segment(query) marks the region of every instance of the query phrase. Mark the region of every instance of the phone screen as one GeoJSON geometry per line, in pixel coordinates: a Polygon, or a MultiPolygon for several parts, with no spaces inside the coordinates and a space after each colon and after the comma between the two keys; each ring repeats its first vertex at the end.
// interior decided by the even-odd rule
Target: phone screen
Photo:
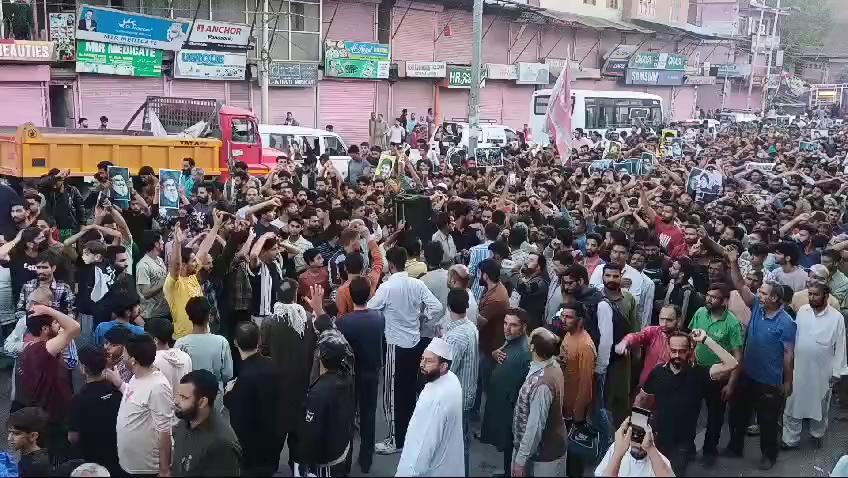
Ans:
{"type": "Polygon", "coordinates": [[[632,428],[632,441],[639,443],[641,443],[644,438],[645,431],[649,426],[649,422],[652,412],[642,408],[636,407],[632,407],[632,410],[630,424],[632,428]]]}

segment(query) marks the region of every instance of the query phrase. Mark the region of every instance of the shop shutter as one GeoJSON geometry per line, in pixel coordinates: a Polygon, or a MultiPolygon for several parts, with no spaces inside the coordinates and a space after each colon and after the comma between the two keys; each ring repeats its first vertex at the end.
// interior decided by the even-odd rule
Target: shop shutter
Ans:
{"type": "MultiPolygon", "coordinates": [[[[283,125],[287,112],[291,112],[302,127],[315,128],[315,88],[273,87],[269,89],[270,124],[283,125]]],[[[261,92],[258,88],[254,88],[253,97],[254,110],[261,119],[261,92]]]]}
{"type": "Polygon", "coordinates": [[[175,79],[170,82],[170,96],[175,97],[179,97],[203,99],[213,99],[226,102],[226,86],[224,81],[201,80],[179,79],[175,79]]]}
{"type": "Polygon", "coordinates": [[[434,61],[434,44],[437,13],[430,11],[416,10],[414,4],[411,8],[397,7],[392,10],[392,33],[394,37],[391,44],[393,60],[416,61],[434,61]]]}
{"type": "Polygon", "coordinates": [[[323,2],[322,13],[325,39],[367,42],[375,42],[375,32],[374,28],[375,24],[376,4],[368,3],[340,2],[331,0],[323,2]]]}
{"type": "Polygon", "coordinates": [[[438,14],[438,28],[436,34],[439,38],[435,46],[436,59],[450,63],[469,65],[471,61],[471,46],[473,42],[471,13],[461,10],[446,10],[438,14]]]}
{"type": "Polygon", "coordinates": [[[502,92],[507,83],[503,81],[489,81],[484,88],[480,88],[480,120],[497,124],[501,124],[501,112],[503,107],[502,92]]]}
{"type": "Polygon", "coordinates": [[[530,123],[531,103],[534,87],[530,85],[518,85],[510,83],[504,85],[502,92],[502,113],[501,124],[514,129],[517,131],[521,131],[525,123],[529,125],[530,123]]]}
{"type": "MultiPolygon", "coordinates": [[[[110,126],[116,128],[123,128],[132,115],[142,106],[148,96],[166,96],[164,78],[138,78],[90,74],[80,74],[78,81],[78,86],[81,103],[80,116],[89,118],[90,124],[97,125],[97,118],[105,114],[109,119],[110,126]]],[[[136,129],[141,128],[141,113],[130,127],[136,129]]]]}
{"type": "Polygon", "coordinates": [[[441,121],[450,121],[454,119],[463,121],[467,121],[468,115],[468,110],[469,90],[465,89],[455,89],[441,88],[439,95],[439,113],[441,121]]]}
{"type": "Polygon", "coordinates": [[[389,118],[392,119],[400,116],[401,110],[405,108],[410,112],[414,112],[416,117],[426,115],[427,109],[433,107],[433,96],[434,82],[431,80],[420,80],[404,79],[397,82],[392,85],[392,98],[393,106],[391,110],[389,118]]]}
{"type": "Polygon", "coordinates": [[[0,86],[0,93],[3,99],[3,116],[0,122],[5,125],[17,126],[30,121],[37,126],[46,126],[46,84],[42,82],[2,82],[0,86]]]}
{"type": "Polygon", "coordinates": [[[249,109],[251,108],[250,87],[248,81],[227,81],[228,92],[227,105],[249,109]]]}
{"type": "Polygon", "coordinates": [[[370,113],[376,111],[376,82],[363,80],[324,80],[319,83],[319,99],[320,103],[318,128],[322,129],[328,124],[334,126],[334,131],[342,137],[346,144],[357,144],[368,139],[368,128],[370,113]]]}

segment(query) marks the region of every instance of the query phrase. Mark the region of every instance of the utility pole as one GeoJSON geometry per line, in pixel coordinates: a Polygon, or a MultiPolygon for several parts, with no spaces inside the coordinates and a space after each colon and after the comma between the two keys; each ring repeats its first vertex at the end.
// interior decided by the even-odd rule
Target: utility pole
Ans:
{"type": "Polygon", "coordinates": [[[476,158],[476,151],[480,129],[479,125],[480,117],[480,90],[481,78],[482,32],[483,0],[474,0],[473,7],[473,35],[472,52],[471,81],[469,99],[469,145],[468,158],[476,158]]]}
{"type": "Polygon", "coordinates": [[[752,95],[755,70],[760,44],[760,39],[762,28],[762,24],[764,17],[764,6],[760,6],[760,13],[759,22],[757,26],[757,32],[752,50],[751,71],[749,79],[748,91],[746,99],[746,110],[751,110],[751,99],[752,95]]]}
{"type": "Polygon", "coordinates": [[[259,57],[259,65],[261,101],[261,122],[266,124],[270,123],[269,86],[270,54],[271,56],[270,48],[271,38],[269,24],[269,0],[263,0],[262,5],[261,46],[259,57]]]}
{"type": "Polygon", "coordinates": [[[761,117],[765,117],[769,95],[768,80],[771,74],[771,70],[774,58],[775,46],[775,39],[777,32],[778,23],[780,16],[781,0],[777,0],[777,4],[774,13],[771,36],[771,42],[766,73],[766,83],[763,89],[763,96],[761,110],[761,117]]]}

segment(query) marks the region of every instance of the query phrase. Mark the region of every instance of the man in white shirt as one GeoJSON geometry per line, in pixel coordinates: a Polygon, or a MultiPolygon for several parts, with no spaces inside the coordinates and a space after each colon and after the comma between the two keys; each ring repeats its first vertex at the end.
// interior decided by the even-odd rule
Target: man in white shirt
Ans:
{"type": "Polygon", "coordinates": [[[389,133],[389,138],[390,144],[397,145],[402,144],[404,135],[406,130],[401,126],[400,121],[396,119],[394,125],[390,128],[389,133]]]}
{"type": "Polygon", "coordinates": [[[652,432],[650,427],[645,430],[644,439],[639,443],[632,440],[632,430],[630,426],[630,418],[624,421],[615,434],[615,443],[610,446],[594,473],[596,477],[674,477],[669,460],[658,451],[654,444],[652,432]]]}
{"type": "Polygon", "coordinates": [[[815,447],[820,449],[827,427],[832,385],[848,372],[846,361],[845,330],[844,319],[840,312],[828,304],[830,289],[827,284],[816,282],[809,287],[809,304],[800,307],[796,316],[797,331],[796,335],[792,390],[787,400],[784,412],[782,438],[784,448],[799,448],[803,419],[810,419],[809,432],[815,447]]]}
{"type": "MultiPolygon", "coordinates": [[[[629,257],[629,243],[613,243],[610,252],[610,263],[618,264],[622,269],[622,289],[628,291],[634,298],[639,307],[641,323],[640,330],[650,325],[651,321],[655,288],[654,282],[648,276],[627,264],[629,257]]],[[[590,280],[590,285],[603,291],[603,267],[595,267],[590,280]]]]}
{"type": "Polygon", "coordinates": [[[171,428],[175,424],[173,392],[167,378],[160,371],[153,368],[153,364],[156,358],[156,346],[151,336],[145,335],[131,336],[126,346],[126,352],[131,359],[133,376],[128,384],[123,382],[117,372],[110,370],[106,371],[107,376],[114,385],[119,388],[123,396],[118,413],[116,426],[117,434],[117,447],[120,467],[128,474],[170,476],[171,460],[171,428]]]}
{"type": "Polygon", "coordinates": [[[385,366],[384,409],[389,429],[389,436],[374,447],[377,454],[392,454],[400,452],[403,447],[407,429],[414,408],[417,389],[416,370],[420,361],[424,345],[421,341],[420,330],[422,326],[419,317],[423,317],[425,323],[439,320],[444,307],[421,280],[409,277],[405,269],[408,256],[407,251],[401,247],[393,247],[386,252],[386,260],[390,276],[377,290],[374,296],[366,303],[369,309],[382,312],[385,319],[385,337],[387,346],[385,366]],[[422,302],[425,308],[422,313],[422,302]]]}
{"type": "Polygon", "coordinates": [[[415,407],[414,413],[410,422],[407,440],[399,461],[396,476],[464,476],[464,452],[462,421],[463,395],[459,379],[449,369],[453,356],[451,347],[446,341],[435,337],[422,355],[420,363],[420,373],[427,382],[415,407]]]}

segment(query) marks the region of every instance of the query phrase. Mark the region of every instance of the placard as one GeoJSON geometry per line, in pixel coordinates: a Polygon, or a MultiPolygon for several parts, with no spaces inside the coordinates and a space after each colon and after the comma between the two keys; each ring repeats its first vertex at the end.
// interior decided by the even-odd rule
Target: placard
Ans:
{"type": "Polygon", "coordinates": [[[604,153],[603,159],[608,160],[619,160],[621,156],[622,152],[622,143],[615,141],[610,141],[607,146],[604,153]]]}
{"type": "Polygon", "coordinates": [[[386,179],[392,176],[397,158],[397,157],[389,154],[388,152],[384,152],[380,157],[378,164],[376,168],[374,168],[374,178],[386,179]]]}
{"type": "Polygon", "coordinates": [[[716,199],[721,196],[723,187],[723,177],[719,171],[715,169],[709,169],[703,170],[699,168],[693,168],[690,172],[687,182],[687,193],[694,195],[695,200],[704,203],[708,203],[716,199]]]}
{"type": "Polygon", "coordinates": [[[412,78],[444,78],[446,75],[446,71],[447,67],[445,62],[414,62],[408,61],[406,64],[406,76],[412,78]]]}
{"type": "Polygon", "coordinates": [[[476,167],[503,167],[504,163],[503,153],[500,147],[478,147],[475,151],[476,167]]]}
{"type": "Polygon", "coordinates": [[[329,77],[367,79],[388,79],[390,64],[390,47],[386,44],[346,41],[340,41],[327,39],[324,43],[325,49],[325,75],[329,77]]]}
{"type": "Polygon", "coordinates": [[[55,43],[56,59],[59,61],[73,61],[75,58],[75,45],[76,17],[76,13],[49,13],[50,39],[55,43]]]}
{"type": "Polygon", "coordinates": [[[159,200],[159,207],[166,209],[178,209],[180,204],[180,197],[179,186],[181,171],[177,170],[163,169],[159,169],[159,176],[160,187],[159,200]]]}
{"type": "Polygon", "coordinates": [[[809,142],[801,141],[799,144],[799,152],[805,152],[814,153],[819,151],[819,144],[814,142],[809,142]]]}
{"type": "Polygon", "coordinates": [[[129,171],[127,167],[112,166],[108,166],[107,173],[110,183],[110,200],[112,204],[122,209],[128,209],[130,200],[132,184],[129,178],[129,171]]]}

